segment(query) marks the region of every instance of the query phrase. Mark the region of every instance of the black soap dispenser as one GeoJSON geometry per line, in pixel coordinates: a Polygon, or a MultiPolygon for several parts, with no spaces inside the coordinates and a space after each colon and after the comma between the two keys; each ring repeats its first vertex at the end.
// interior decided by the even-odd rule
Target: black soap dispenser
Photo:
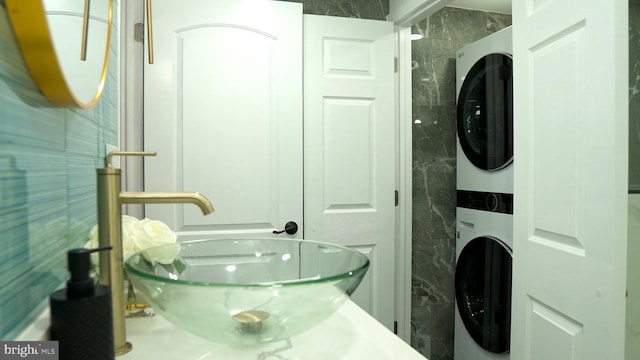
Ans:
{"type": "Polygon", "coordinates": [[[90,275],[91,267],[91,253],[111,249],[111,247],[93,249],[77,248],[68,251],[68,268],[70,272],[70,278],[67,282],[67,288],[56,291],[50,295],[51,324],[50,331],[51,340],[59,340],[60,359],[71,360],[99,360],[114,359],[113,321],[111,296],[109,287],[102,285],[96,285],[90,275]]]}

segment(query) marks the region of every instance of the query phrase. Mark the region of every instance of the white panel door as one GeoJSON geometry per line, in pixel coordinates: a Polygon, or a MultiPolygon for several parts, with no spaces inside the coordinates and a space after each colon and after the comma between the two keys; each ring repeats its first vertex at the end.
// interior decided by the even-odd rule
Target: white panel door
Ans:
{"type": "Polygon", "coordinates": [[[393,24],[389,22],[310,15],[304,15],[305,116],[304,125],[304,206],[305,238],[341,244],[360,250],[369,256],[371,263],[368,274],[352,297],[354,301],[389,329],[393,329],[394,313],[395,228],[394,192],[395,188],[395,110],[393,58],[394,51],[393,24]]]}
{"type": "Polygon", "coordinates": [[[523,0],[513,2],[514,68],[514,155],[515,159],[512,338],[511,358],[521,360],[624,359],[625,297],[627,218],[628,54],[627,1],[523,0]]]}
{"type": "Polygon", "coordinates": [[[302,237],[302,4],[276,1],[226,0],[153,0],[152,5],[153,42],[154,64],[145,63],[144,112],[145,149],[158,152],[157,158],[145,158],[145,191],[197,191],[208,197],[216,210],[213,214],[204,217],[194,205],[148,205],[145,209],[147,217],[163,220],[178,232],[181,240],[218,236],[302,237]],[[295,235],[272,235],[273,229],[282,229],[287,221],[295,221],[301,228],[295,235]]]}

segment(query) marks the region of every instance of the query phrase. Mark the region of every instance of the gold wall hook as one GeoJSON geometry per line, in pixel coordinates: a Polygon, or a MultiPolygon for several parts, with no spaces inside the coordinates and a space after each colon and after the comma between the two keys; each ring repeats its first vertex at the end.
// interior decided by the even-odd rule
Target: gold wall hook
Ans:
{"type": "Polygon", "coordinates": [[[147,30],[147,34],[148,40],[147,38],[148,52],[148,60],[149,64],[154,64],[153,40],[153,36],[152,15],[152,11],[151,0],[146,0],[146,10],[147,30]]]}
{"type": "Polygon", "coordinates": [[[83,25],[81,45],[81,54],[80,58],[82,62],[86,60],[88,35],[89,25],[90,0],[85,0],[84,12],[83,17],[83,25]]]}

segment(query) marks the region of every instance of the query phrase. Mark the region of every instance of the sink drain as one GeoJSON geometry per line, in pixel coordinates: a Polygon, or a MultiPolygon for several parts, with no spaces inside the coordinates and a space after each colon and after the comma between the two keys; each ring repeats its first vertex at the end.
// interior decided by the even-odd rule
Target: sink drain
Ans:
{"type": "Polygon", "coordinates": [[[257,334],[261,332],[263,328],[263,321],[269,317],[269,313],[262,311],[243,311],[232,316],[232,319],[239,323],[238,331],[241,333],[250,334],[257,334]]]}

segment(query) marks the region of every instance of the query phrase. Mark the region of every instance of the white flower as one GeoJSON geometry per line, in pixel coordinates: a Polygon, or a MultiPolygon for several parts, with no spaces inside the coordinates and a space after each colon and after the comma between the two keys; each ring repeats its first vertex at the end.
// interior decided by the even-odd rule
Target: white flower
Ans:
{"type": "Polygon", "coordinates": [[[154,247],[161,245],[167,245],[176,244],[177,234],[170,229],[167,225],[162,222],[145,218],[138,224],[136,236],[132,239],[139,250],[155,247],[144,254],[146,259],[153,263],[157,262],[163,264],[172,264],[180,249],[178,245],[172,246],[154,247]]]}
{"type": "Polygon", "coordinates": [[[138,232],[140,220],[134,217],[126,215],[122,215],[122,241],[123,245],[122,249],[123,253],[123,262],[125,262],[136,252],[145,249],[136,247],[135,242],[135,238],[138,232]]]}
{"type": "MultiPolygon", "coordinates": [[[[170,264],[175,260],[180,248],[176,243],[177,235],[163,222],[146,218],[142,220],[126,215],[122,215],[122,235],[123,261],[125,262],[136,252],[160,245],[176,244],[176,246],[170,246],[152,250],[149,253],[145,254],[145,258],[152,263],[170,264]]],[[[89,234],[89,240],[85,245],[86,248],[96,248],[99,246],[98,241],[98,230],[96,225],[91,230],[89,234]]],[[[93,264],[98,263],[98,256],[95,252],[92,256],[93,264]]]]}

